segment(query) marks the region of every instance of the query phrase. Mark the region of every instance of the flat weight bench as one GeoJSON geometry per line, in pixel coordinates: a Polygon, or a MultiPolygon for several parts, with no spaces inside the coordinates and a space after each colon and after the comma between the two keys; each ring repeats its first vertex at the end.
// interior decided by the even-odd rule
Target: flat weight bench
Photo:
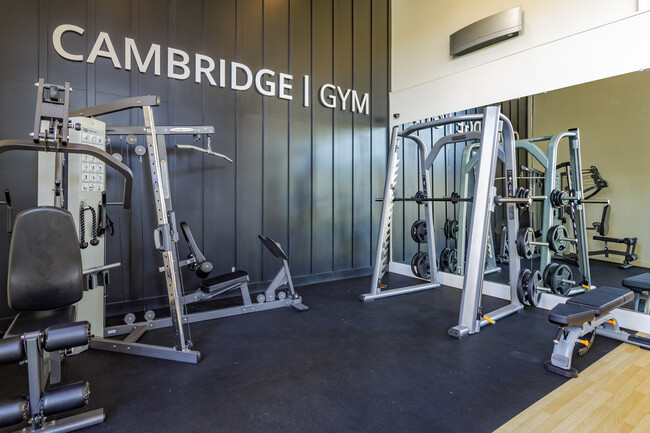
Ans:
{"type": "Polygon", "coordinates": [[[639,311],[640,299],[645,301],[644,313],[650,314],[650,273],[644,273],[631,277],[625,278],[622,282],[623,286],[630,289],[634,292],[635,303],[634,307],[635,311],[639,311]]]}
{"type": "Polygon", "coordinates": [[[570,298],[565,304],[560,304],[549,311],[549,321],[560,326],[557,334],[554,340],[555,346],[550,360],[545,362],[545,368],[550,371],[568,377],[573,378],[578,376],[578,371],[571,366],[575,346],[580,343],[583,347],[578,350],[578,355],[584,355],[591,348],[596,334],[637,345],[646,350],[650,350],[650,339],[630,334],[620,329],[619,324],[614,315],[613,310],[633,300],[633,291],[603,286],[598,288],[570,298]]]}

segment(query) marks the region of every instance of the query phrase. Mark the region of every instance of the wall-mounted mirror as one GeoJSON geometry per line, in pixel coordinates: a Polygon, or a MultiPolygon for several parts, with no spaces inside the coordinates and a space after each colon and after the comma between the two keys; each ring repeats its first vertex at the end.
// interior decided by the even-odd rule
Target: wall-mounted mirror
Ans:
{"type": "MultiPolygon", "coordinates": [[[[636,300],[625,307],[650,314],[650,258],[644,257],[644,244],[650,243],[650,229],[646,223],[650,210],[646,189],[650,182],[650,148],[644,128],[650,109],[650,72],[636,72],[500,103],[502,112],[510,118],[518,134],[519,186],[528,190],[531,196],[548,196],[547,200],[537,200],[532,206],[519,208],[522,231],[522,267],[539,271],[545,288],[552,293],[569,297],[585,290],[585,286],[625,286],[635,291],[636,300]]],[[[438,197],[470,197],[473,191],[476,140],[458,141],[449,144],[433,163],[432,194],[438,197]]],[[[466,229],[471,203],[445,201],[433,203],[438,268],[446,272],[462,275],[466,245],[462,245],[462,231],[466,229]]],[[[418,259],[427,248],[422,242],[425,231],[421,206],[413,202],[396,203],[393,224],[393,261],[408,264],[417,272],[418,259]]],[[[503,209],[494,212],[485,267],[486,281],[508,284],[508,256],[503,209]]],[[[401,159],[404,169],[396,185],[396,196],[413,197],[421,187],[417,151],[404,144],[401,159]]],[[[471,132],[476,125],[469,123],[448,126],[443,130],[420,130],[419,134],[431,147],[442,135],[471,132]]],[[[497,191],[503,193],[503,171],[496,178],[497,191]]],[[[452,115],[480,112],[482,108],[473,108],[452,115]]]]}

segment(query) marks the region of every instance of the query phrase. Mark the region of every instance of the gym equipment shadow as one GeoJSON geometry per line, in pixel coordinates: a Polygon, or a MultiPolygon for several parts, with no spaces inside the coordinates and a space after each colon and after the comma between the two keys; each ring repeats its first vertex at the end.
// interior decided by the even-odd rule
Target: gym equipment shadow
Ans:
{"type": "MultiPolygon", "coordinates": [[[[94,350],[64,360],[63,377],[66,382],[84,379],[90,380],[92,397],[89,409],[102,406],[106,409],[106,422],[87,430],[91,432],[177,431],[262,432],[491,432],[567,380],[542,368],[551,353],[556,326],[547,321],[547,311],[528,308],[459,341],[448,336],[446,330],[458,320],[461,290],[445,287],[361,304],[356,297],[370,284],[370,276],[300,287],[311,310],[300,314],[288,308],[192,324],[192,339],[201,345],[204,357],[197,366],[94,350]]],[[[25,367],[9,365],[0,367],[0,399],[25,391],[25,367]]],[[[581,371],[620,343],[602,338],[585,356],[576,358],[574,363],[581,371]]],[[[144,342],[157,343],[169,338],[165,330],[156,330],[143,336],[144,342]]],[[[502,300],[484,296],[484,308],[496,308],[506,303],[502,300]]],[[[389,283],[404,284],[404,277],[390,274],[389,283]]]]}

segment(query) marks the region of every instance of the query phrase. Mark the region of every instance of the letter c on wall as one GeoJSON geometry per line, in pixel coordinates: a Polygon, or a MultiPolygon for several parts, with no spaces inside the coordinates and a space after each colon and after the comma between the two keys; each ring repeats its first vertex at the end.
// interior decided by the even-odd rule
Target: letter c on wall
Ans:
{"type": "Polygon", "coordinates": [[[80,27],[70,24],[62,24],[55,28],[52,36],[54,49],[59,55],[65,59],[79,62],[83,61],[83,55],[79,54],[73,54],[69,53],[62,47],[61,40],[63,33],[70,31],[74,32],[80,35],[83,35],[84,29],[80,27]]]}

